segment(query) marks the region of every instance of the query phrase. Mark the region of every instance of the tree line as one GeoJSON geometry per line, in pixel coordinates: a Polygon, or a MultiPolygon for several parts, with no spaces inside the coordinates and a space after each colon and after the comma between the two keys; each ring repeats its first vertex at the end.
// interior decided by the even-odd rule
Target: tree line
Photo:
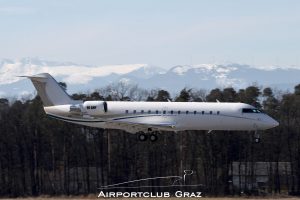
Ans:
{"type": "MultiPolygon", "coordinates": [[[[267,193],[279,193],[300,194],[300,84],[295,87],[293,92],[275,92],[269,87],[263,89],[257,86],[250,86],[244,89],[235,90],[234,88],[214,89],[210,91],[184,88],[172,99],[170,93],[165,90],[145,90],[133,85],[118,83],[100,89],[90,93],[76,93],[71,96],[75,99],[87,100],[154,101],[213,102],[217,100],[221,102],[243,102],[261,109],[281,123],[276,128],[265,131],[261,134],[261,143],[255,144],[252,133],[239,131],[216,131],[209,133],[202,131],[186,131],[177,133],[165,132],[159,136],[159,140],[155,142],[138,142],[136,136],[120,130],[106,130],[71,124],[49,118],[44,113],[41,100],[38,96],[32,99],[10,101],[4,98],[0,99],[0,196],[34,196],[46,194],[51,195],[73,195],[97,193],[99,187],[107,185],[141,178],[167,176],[182,175],[184,169],[189,169],[195,172],[190,182],[194,184],[202,184],[207,195],[229,195],[246,193],[255,194],[255,187],[249,188],[246,184],[253,184],[254,174],[254,165],[250,165],[246,182],[237,187],[232,185],[233,176],[229,173],[233,168],[233,163],[253,163],[257,162],[278,163],[269,167],[276,167],[269,171],[267,193]],[[277,167],[280,162],[290,162],[290,168],[287,176],[282,177],[277,167]]],[[[158,181],[150,184],[160,185],[164,183],[158,181]]],[[[66,83],[61,83],[62,87],[66,88],[66,83]]]]}

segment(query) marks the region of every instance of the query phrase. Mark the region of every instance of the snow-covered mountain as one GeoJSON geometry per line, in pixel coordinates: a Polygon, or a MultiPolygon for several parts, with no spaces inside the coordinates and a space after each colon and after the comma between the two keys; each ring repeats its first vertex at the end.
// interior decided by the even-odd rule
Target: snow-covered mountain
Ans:
{"type": "Polygon", "coordinates": [[[90,91],[118,81],[124,81],[136,84],[143,88],[162,88],[172,92],[177,92],[185,87],[211,89],[217,87],[228,87],[241,88],[246,87],[256,82],[258,85],[275,87],[279,89],[288,89],[292,90],[295,85],[300,83],[300,67],[294,66],[251,66],[232,63],[226,64],[210,64],[188,65],[179,65],[169,69],[142,64],[96,66],[82,65],[69,62],[51,62],[36,58],[22,58],[24,59],[14,60],[4,59],[0,61],[0,96],[19,96],[23,94],[33,93],[34,89],[29,80],[24,79],[16,76],[23,75],[31,75],[39,73],[47,72],[51,74],[59,81],[63,81],[67,83],[69,93],[90,91]]]}

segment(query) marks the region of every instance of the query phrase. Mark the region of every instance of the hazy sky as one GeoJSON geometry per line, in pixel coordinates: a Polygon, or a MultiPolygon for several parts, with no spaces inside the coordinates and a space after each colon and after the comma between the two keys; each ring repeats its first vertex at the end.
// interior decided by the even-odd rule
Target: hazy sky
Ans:
{"type": "Polygon", "coordinates": [[[40,57],[48,60],[63,61],[71,61],[77,63],[96,65],[145,63],[163,67],[169,67],[180,64],[192,64],[222,62],[234,62],[261,65],[300,65],[300,1],[296,0],[292,1],[286,0],[279,1],[273,0],[208,0],[204,1],[198,0],[85,0],[78,1],[74,0],[67,1],[57,0],[44,1],[38,0],[19,1],[11,0],[4,1],[0,0],[0,58],[40,57]]]}

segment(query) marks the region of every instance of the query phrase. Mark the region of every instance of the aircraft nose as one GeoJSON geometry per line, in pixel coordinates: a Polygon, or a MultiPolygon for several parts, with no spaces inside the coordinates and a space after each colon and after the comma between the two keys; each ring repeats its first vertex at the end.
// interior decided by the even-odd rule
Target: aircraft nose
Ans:
{"type": "Polygon", "coordinates": [[[273,120],[273,125],[272,123],[273,127],[275,127],[279,126],[279,122],[275,120],[273,120]]]}
{"type": "Polygon", "coordinates": [[[276,127],[279,125],[279,122],[278,122],[274,119],[271,117],[267,115],[264,116],[264,117],[259,120],[262,122],[257,124],[262,130],[269,129],[276,127]]]}
{"type": "Polygon", "coordinates": [[[279,122],[270,117],[269,118],[268,123],[271,129],[272,128],[277,127],[279,124],[279,122]]]}

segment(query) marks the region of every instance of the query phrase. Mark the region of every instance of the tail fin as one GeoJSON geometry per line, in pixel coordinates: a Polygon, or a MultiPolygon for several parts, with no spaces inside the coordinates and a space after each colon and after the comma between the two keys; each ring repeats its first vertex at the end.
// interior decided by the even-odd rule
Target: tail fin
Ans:
{"type": "Polygon", "coordinates": [[[70,97],[65,91],[56,81],[50,74],[46,73],[42,73],[37,75],[29,76],[23,76],[21,77],[26,77],[30,79],[31,80],[39,95],[42,101],[44,106],[51,106],[58,105],[71,104],[74,102],[70,97]]]}

